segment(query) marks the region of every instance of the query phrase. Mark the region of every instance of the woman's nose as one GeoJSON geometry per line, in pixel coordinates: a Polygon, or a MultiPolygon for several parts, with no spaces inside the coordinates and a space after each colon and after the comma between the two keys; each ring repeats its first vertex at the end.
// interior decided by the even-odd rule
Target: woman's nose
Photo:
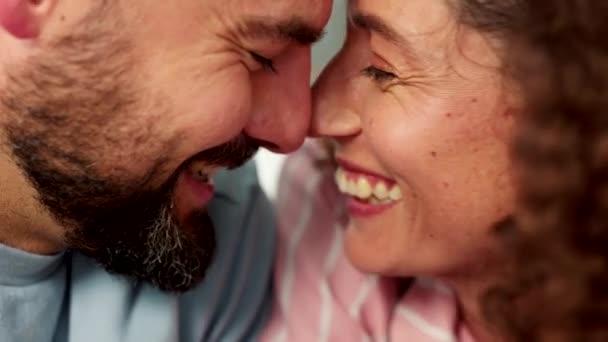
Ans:
{"type": "Polygon", "coordinates": [[[294,47],[288,51],[275,61],[276,73],[261,70],[252,76],[253,89],[252,94],[252,117],[243,131],[249,136],[259,141],[265,147],[275,152],[282,153],[289,153],[300,147],[304,140],[310,124],[311,110],[310,71],[311,66],[310,47],[294,47]]]}
{"type": "Polygon", "coordinates": [[[359,132],[361,124],[360,117],[357,112],[359,108],[354,73],[347,63],[344,63],[344,56],[338,55],[329,65],[322,74],[316,83],[313,88],[312,117],[309,136],[316,137],[323,137],[338,138],[351,136],[355,135],[359,132]]]}

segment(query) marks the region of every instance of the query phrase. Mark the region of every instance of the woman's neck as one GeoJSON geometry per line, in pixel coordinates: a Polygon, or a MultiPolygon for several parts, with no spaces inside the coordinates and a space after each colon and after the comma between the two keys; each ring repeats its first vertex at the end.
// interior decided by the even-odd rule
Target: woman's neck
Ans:
{"type": "MultiPolygon", "coordinates": [[[[496,267],[492,267],[491,271],[487,268],[483,271],[478,269],[477,272],[467,272],[467,274],[456,275],[439,278],[454,290],[460,306],[462,322],[470,332],[476,342],[496,342],[505,341],[496,327],[489,323],[484,314],[482,299],[488,290],[500,283],[501,279],[504,280],[506,275],[496,271],[496,267]]],[[[506,268],[499,267],[502,271],[506,268]]]]}
{"type": "Polygon", "coordinates": [[[500,338],[500,333],[489,323],[483,313],[482,300],[484,293],[490,288],[491,284],[484,284],[484,287],[479,284],[475,284],[471,283],[454,284],[452,285],[456,293],[460,305],[462,322],[470,332],[476,342],[499,342],[504,340],[500,338]]]}

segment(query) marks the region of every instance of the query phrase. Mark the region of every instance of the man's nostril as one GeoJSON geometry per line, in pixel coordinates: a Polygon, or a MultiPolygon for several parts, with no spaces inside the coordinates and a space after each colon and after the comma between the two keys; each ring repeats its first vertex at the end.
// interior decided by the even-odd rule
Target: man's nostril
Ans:
{"type": "Polygon", "coordinates": [[[267,149],[272,151],[276,151],[280,150],[280,148],[277,144],[264,140],[257,139],[253,139],[259,146],[267,149]]]}
{"type": "Polygon", "coordinates": [[[262,141],[261,146],[267,149],[272,151],[276,151],[280,150],[280,147],[276,144],[269,142],[263,142],[262,141]]]}

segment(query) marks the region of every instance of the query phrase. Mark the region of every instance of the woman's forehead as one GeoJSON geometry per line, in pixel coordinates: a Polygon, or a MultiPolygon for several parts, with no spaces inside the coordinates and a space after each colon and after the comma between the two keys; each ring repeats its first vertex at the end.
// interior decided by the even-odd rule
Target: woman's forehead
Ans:
{"type": "Polygon", "coordinates": [[[381,1],[371,0],[351,0],[349,7],[350,13],[361,13],[375,16],[381,19],[402,35],[412,38],[425,34],[430,34],[441,31],[448,28],[455,20],[455,15],[446,1],[440,0],[385,0],[381,1]]]}
{"type": "Polygon", "coordinates": [[[438,0],[431,1],[425,0],[385,0],[380,2],[372,0],[355,0],[350,2],[349,12],[350,22],[355,26],[373,33],[374,47],[384,49],[390,45],[401,55],[411,61],[422,59],[426,64],[445,61],[456,38],[454,27],[456,22],[455,17],[446,2],[438,0]]]}

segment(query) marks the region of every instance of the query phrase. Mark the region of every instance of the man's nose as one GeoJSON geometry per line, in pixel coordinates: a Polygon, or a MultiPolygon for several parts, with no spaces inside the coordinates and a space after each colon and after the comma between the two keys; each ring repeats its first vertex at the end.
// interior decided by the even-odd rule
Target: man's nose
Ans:
{"type": "Polygon", "coordinates": [[[294,151],[302,145],[310,124],[311,106],[310,74],[311,64],[310,47],[294,47],[275,60],[276,74],[269,70],[256,72],[252,77],[253,90],[252,95],[253,114],[244,131],[247,135],[261,142],[263,146],[274,152],[287,153],[294,151]]]}

